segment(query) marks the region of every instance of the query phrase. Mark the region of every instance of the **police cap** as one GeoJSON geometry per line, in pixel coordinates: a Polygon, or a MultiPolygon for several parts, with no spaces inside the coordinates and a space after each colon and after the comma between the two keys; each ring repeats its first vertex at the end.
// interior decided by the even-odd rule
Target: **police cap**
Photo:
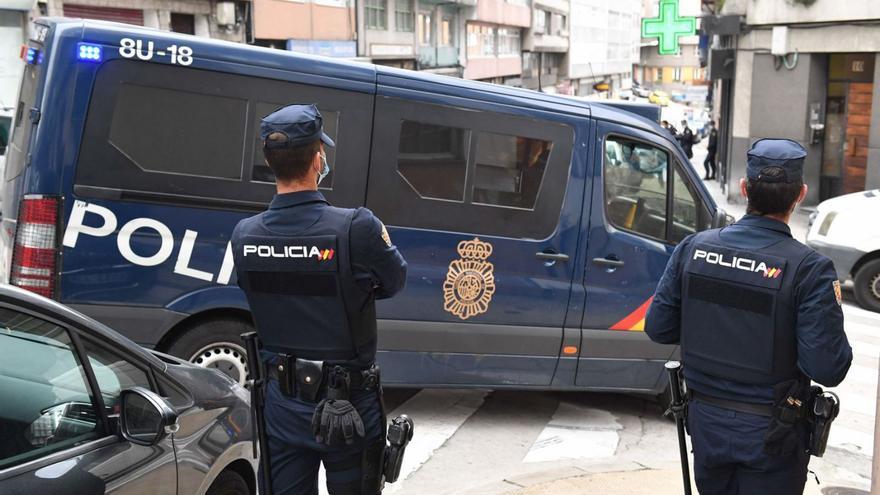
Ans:
{"type": "Polygon", "coordinates": [[[273,149],[298,147],[315,141],[319,139],[326,145],[332,147],[336,146],[333,140],[323,132],[323,119],[315,104],[292,104],[279,108],[261,120],[260,135],[267,148],[273,149]],[[274,133],[280,133],[286,136],[287,140],[267,140],[268,136],[274,133]]]}
{"type": "Polygon", "coordinates": [[[786,139],[761,139],[754,143],[748,152],[747,178],[767,182],[781,182],[792,183],[803,179],[803,165],[807,152],[799,143],[786,139]],[[765,173],[771,166],[782,170],[781,174],[774,173],[770,174],[765,173]]]}

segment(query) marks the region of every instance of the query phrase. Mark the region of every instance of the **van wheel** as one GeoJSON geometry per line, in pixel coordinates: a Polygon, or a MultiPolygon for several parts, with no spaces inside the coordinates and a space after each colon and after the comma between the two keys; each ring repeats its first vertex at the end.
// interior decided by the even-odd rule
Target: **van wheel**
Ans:
{"type": "Polygon", "coordinates": [[[250,490],[245,480],[236,472],[232,470],[226,470],[219,475],[207,491],[206,495],[250,495],[250,490]]]}
{"type": "Polygon", "coordinates": [[[171,354],[204,367],[217,369],[244,386],[248,370],[246,352],[241,339],[241,334],[255,330],[250,324],[240,320],[230,319],[219,319],[198,323],[185,330],[182,335],[175,340],[167,351],[171,354]]]}
{"type": "Polygon", "coordinates": [[[855,275],[854,280],[854,291],[855,299],[862,308],[876,312],[880,312],[880,259],[875,259],[864,264],[855,275]]]}

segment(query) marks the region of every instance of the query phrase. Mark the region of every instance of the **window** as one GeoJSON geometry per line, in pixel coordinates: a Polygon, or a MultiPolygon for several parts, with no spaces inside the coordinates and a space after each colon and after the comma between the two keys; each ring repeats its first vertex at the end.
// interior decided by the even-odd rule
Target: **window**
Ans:
{"type": "Polygon", "coordinates": [[[480,26],[481,56],[492,57],[496,55],[495,38],[495,28],[490,26],[480,26]]]}
{"type": "Polygon", "coordinates": [[[454,39],[453,23],[453,19],[447,18],[443,18],[441,22],[440,35],[440,46],[448,46],[453,45],[454,39]]]}
{"type": "Polygon", "coordinates": [[[331,173],[320,185],[329,201],[339,205],[358,206],[362,204],[366,179],[362,173],[370,158],[363,150],[370,147],[373,100],[372,95],[332,88],[332,84],[318,86],[206,70],[114,59],[103,64],[98,70],[92,95],[101,95],[90,100],[77,163],[74,189],[77,196],[121,199],[134,201],[252,211],[263,209],[275,192],[272,173],[265,164],[259,132],[261,118],[289,102],[315,102],[324,117],[324,130],[338,143],[336,148],[326,150],[331,173]]]}
{"type": "Polygon", "coordinates": [[[459,201],[464,200],[464,186],[469,142],[469,132],[464,129],[403,120],[401,124],[397,169],[406,182],[423,198],[440,199],[459,201]]]}
{"type": "Polygon", "coordinates": [[[87,340],[83,340],[83,346],[96,380],[106,409],[109,414],[119,414],[118,401],[120,394],[123,390],[138,386],[148,389],[153,389],[146,373],[121,357],[114,353],[96,345],[87,340]]]}
{"type": "Polygon", "coordinates": [[[0,307],[0,401],[3,405],[0,409],[0,470],[65,449],[98,436],[99,419],[84,371],[68,333],[64,328],[41,319],[0,307]]]}
{"type": "Polygon", "coordinates": [[[110,126],[109,142],[135,166],[144,171],[226,179],[241,179],[242,163],[239,155],[246,127],[247,101],[242,99],[221,97],[132,84],[122,84],[118,89],[116,104],[110,126]]]}
{"type": "Polygon", "coordinates": [[[554,35],[561,35],[565,34],[566,30],[566,17],[561,14],[552,14],[550,21],[550,33],[554,35]]]}
{"type": "Polygon", "coordinates": [[[674,68],[673,69],[673,81],[678,82],[682,81],[682,68],[680,67],[676,67],[674,68]]]}
{"type": "Polygon", "coordinates": [[[711,223],[710,215],[693,186],[683,175],[680,164],[676,162],[673,184],[673,208],[669,241],[677,243],[689,235],[709,228],[711,223]]]}
{"type": "Polygon", "coordinates": [[[365,5],[365,20],[367,28],[378,30],[385,30],[387,26],[386,10],[387,0],[366,0],[365,5]]]}
{"type": "Polygon", "coordinates": [[[418,23],[419,31],[418,33],[419,43],[423,45],[432,45],[432,17],[431,13],[420,13],[418,16],[418,23]]]}
{"type": "Polygon", "coordinates": [[[414,27],[413,24],[413,0],[395,0],[395,30],[402,32],[412,32],[414,27]]]}
{"type": "Polygon", "coordinates": [[[498,28],[498,56],[519,56],[521,52],[521,43],[520,30],[517,28],[498,28]]]}
{"type": "Polygon", "coordinates": [[[546,16],[546,11],[537,8],[534,12],[534,29],[535,33],[541,34],[545,33],[547,29],[546,16]]]}
{"type": "Polygon", "coordinates": [[[567,188],[574,140],[573,128],[558,122],[524,117],[513,114],[426,104],[395,98],[376,99],[378,121],[374,127],[374,144],[371,158],[367,204],[387,225],[542,240],[555,232],[567,188]],[[398,150],[396,158],[387,150],[398,150]]]}
{"type": "Polygon", "coordinates": [[[666,238],[667,181],[668,156],[665,151],[650,145],[620,137],[607,137],[605,144],[605,159],[604,170],[606,213],[611,223],[619,228],[661,240],[666,238]]]}
{"type": "Polygon", "coordinates": [[[478,203],[529,209],[533,209],[536,201],[551,149],[551,143],[543,140],[485,132],[480,132],[477,137],[474,197],[474,202],[478,203]]]}

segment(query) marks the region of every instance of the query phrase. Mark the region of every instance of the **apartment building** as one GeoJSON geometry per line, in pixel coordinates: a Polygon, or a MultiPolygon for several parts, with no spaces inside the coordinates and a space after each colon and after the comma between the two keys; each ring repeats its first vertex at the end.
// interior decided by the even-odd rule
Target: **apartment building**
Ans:
{"type": "Polygon", "coordinates": [[[531,26],[525,31],[522,50],[522,87],[550,93],[572,93],[572,88],[568,81],[565,61],[569,46],[570,4],[569,0],[532,0],[531,26]]]}
{"type": "Polygon", "coordinates": [[[584,96],[599,94],[603,96],[618,96],[621,90],[631,87],[633,65],[639,61],[640,25],[643,0],[571,0],[570,11],[570,47],[567,57],[567,76],[570,80],[572,94],[584,96]],[[607,84],[608,91],[595,89],[606,86],[600,83],[607,84]]]}
{"type": "Polygon", "coordinates": [[[518,86],[522,86],[522,43],[523,31],[531,26],[531,8],[526,0],[478,0],[475,6],[466,10],[464,27],[466,35],[464,57],[466,61],[463,73],[464,78],[518,86]]]}

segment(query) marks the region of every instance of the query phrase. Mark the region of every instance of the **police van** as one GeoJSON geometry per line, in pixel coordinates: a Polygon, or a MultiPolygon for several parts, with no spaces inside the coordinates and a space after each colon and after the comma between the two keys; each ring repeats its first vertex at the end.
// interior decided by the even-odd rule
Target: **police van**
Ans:
{"type": "Polygon", "coordinates": [[[641,330],[655,286],[676,243],[687,235],[726,222],[727,216],[717,207],[675,141],[640,107],[626,108],[447,77],[291,53],[97,21],[40,19],[25,53],[27,60],[5,170],[0,271],[8,282],[62,302],[109,325],[138,343],[219,369],[241,380],[247,367],[239,335],[252,326],[245,297],[236,284],[229,240],[236,222],[264,209],[274,194],[273,176],[260,151],[259,118],[288,103],[317,103],[336,148],[327,151],[332,172],[320,186],[331,204],[347,207],[366,206],[385,222],[391,237],[409,263],[407,286],[399,296],[379,303],[380,361],[385,384],[402,386],[620,390],[655,393],[664,389],[663,364],[676,349],[651,343],[641,330]]]}

